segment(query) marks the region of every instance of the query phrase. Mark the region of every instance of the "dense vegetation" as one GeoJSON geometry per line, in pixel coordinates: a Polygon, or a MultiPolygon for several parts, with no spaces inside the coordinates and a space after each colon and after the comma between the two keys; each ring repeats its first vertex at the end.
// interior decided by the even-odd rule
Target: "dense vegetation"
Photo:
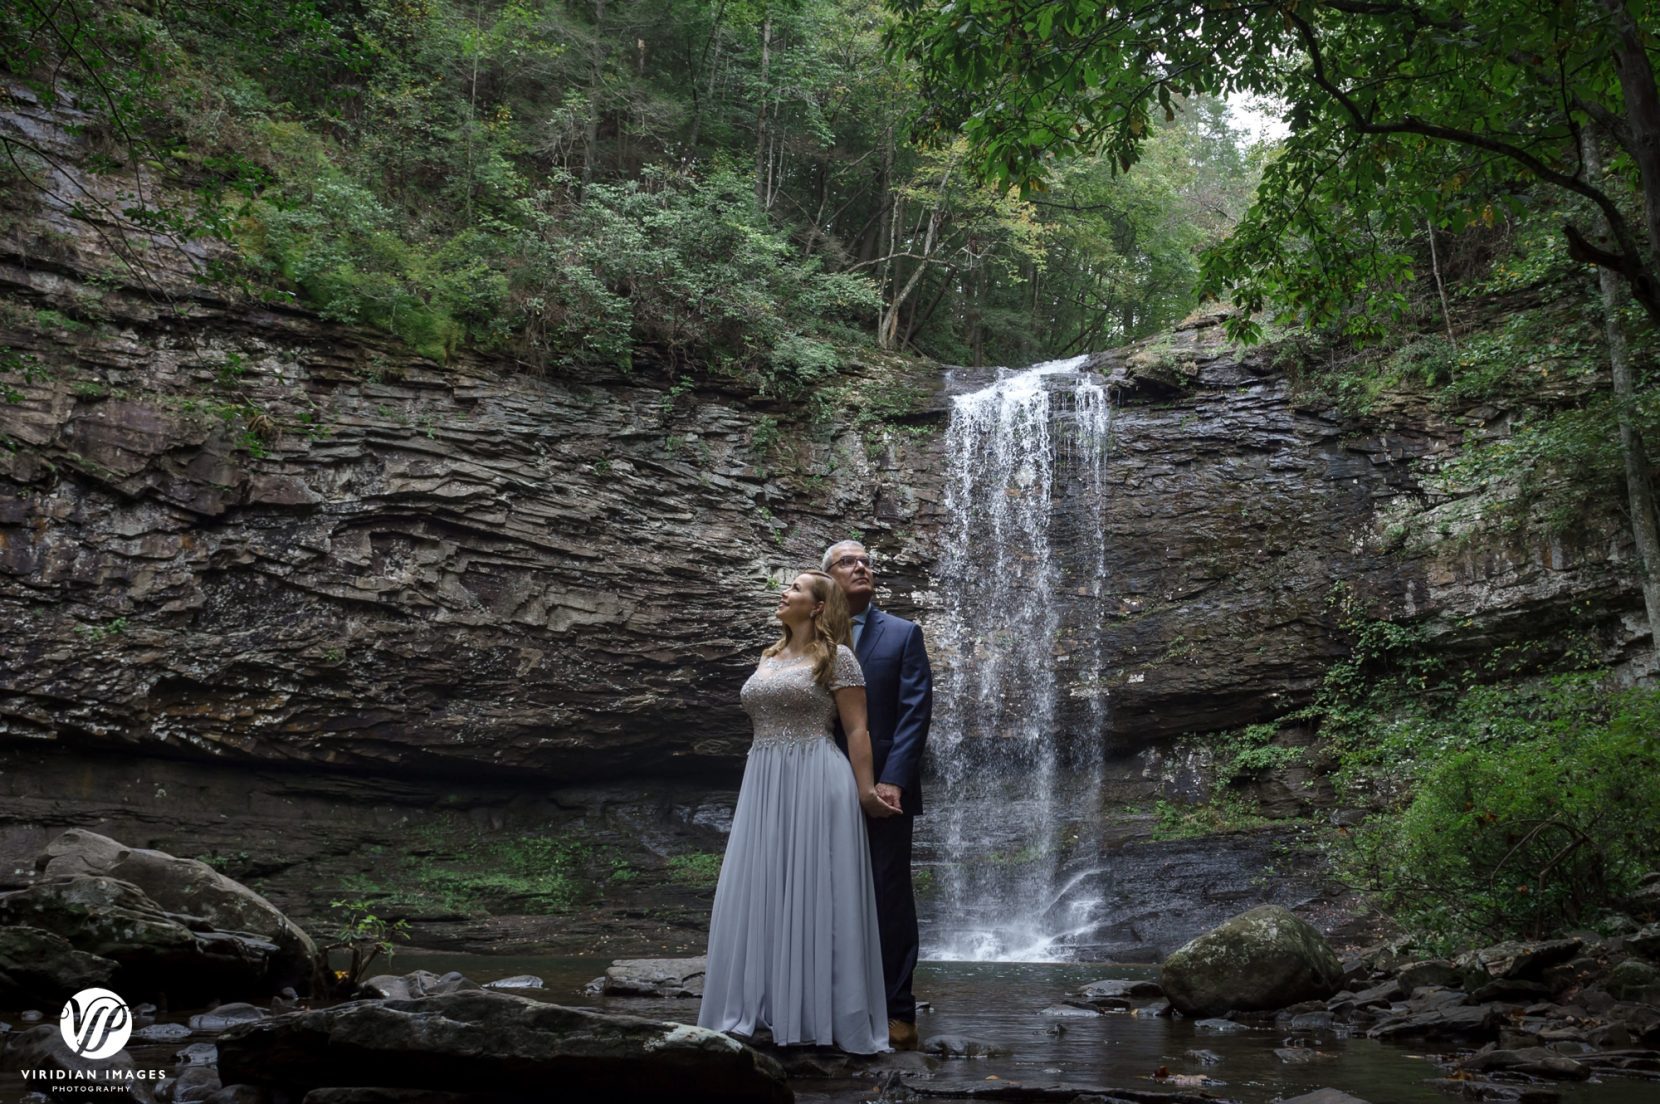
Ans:
{"type": "MultiPolygon", "coordinates": [[[[45,100],[67,97],[85,111],[104,156],[93,168],[118,177],[140,167],[169,186],[138,193],[125,218],[182,234],[217,234],[235,243],[241,264],[211,274],[257,294],[292,294],[330,317],[386,327],[436,358],[464,345],[503,352],[538,370],[574,360],[627,364],[638,352],[783,391],[826,375],[864,348],[914,349],[948,361],[1021,363],[1153,333],[1196,303],[1197,248],[1219,240],[1243,209],[1254,175],[1218,101],[1195,96],[1154,142],[1132,179],[1098,156],[1069,160],[1046,196],[1028,199],[974,177],[963,145],[920,146],[912,137],[923,109],[912,67],[883,51],[884,12],[875,0],[259,0],[25,1],[0,14],[0,62],[45,100]]],[[[11,192],[50,187],[50,152],[17,135],[3,139],[11,192]]]]}

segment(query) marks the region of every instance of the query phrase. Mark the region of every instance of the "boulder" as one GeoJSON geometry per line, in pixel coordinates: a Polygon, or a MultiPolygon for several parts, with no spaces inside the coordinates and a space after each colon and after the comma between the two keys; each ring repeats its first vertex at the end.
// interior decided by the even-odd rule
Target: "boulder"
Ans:
{"type": "Polygon", "coordinates": [[[1155,982],[1143,979],[1105,979],[1090,983],[1076,993],[1084,1000],[1093,1002],[1103,998],[1144,999],[1152,999],[1164,996],[1162,988],[1155,982]]]}
{"type": "Polygon", "coordinates": [[[163,1083],[158,1092],[158,1096],[164,1096],[175,1104],[198,1104],[211,1098],[223,1088],[217,1071],[211,1066],[196,1065],[183,1067],[175,1077],[163,1083]]]}
{"type": "MultiPolygon", "coordinates": [[[[1466,985],[1473,987],[1488,981],[1538,981],[1548,968],[1572,960],[1585,945],[1582,939],[1573,938],[1538,942],[1511,941],[1469,951],[1458,956],[1453,963],[1460,973],[1466,985]]],[[[1450,984],[1443,981],[1435,984],[1450,984]]]]}
{"type": "Polygon", "coordinates": [[[219,1070],[225,1083],[263,1084],[296,1096],[321,1088],[385,1087],[450,1092],[545,1095],[553,1085],[564,1099],[659,1099],[683,1102],[782,1104],[793,1099],[779,1064],[724,1034],[692,1026],[562,1007],[510,994],[476,989],[408,999],[354,1001],[324,1009],[292,1012],[230,1029],[219,1037],[219,1070]]]}
{"type": "MultiPolygon", "coordinates": [[[[75,1053],[65,1042],[57,1024],[52,1023],[5,1035],[0,1051],[0,1067],[8,1070],[43,1069],[54,1073],[65,1072],[77,1077],[75,1084],[83,1087],[85,1098],[121,1104],[153,1104],[153,1091],[150,1082],[131,1075],[137,1068],[129,1052],[122,1050],[102,1059],[87,1059],[75,1053]]],[[[65,1090],[56,1082],[49,1082],[54,1097],[65,1090]]]]}
{"type": "Polygon", "coordinates": [[[177,857],[158,850],[127,847],[112,839],[83,829],[71,829],[50,843],[35,859],[36,868],[44,877],[101,875],[120,879],[134,885],[164,910],[201,919],[214,929],[256,935],[276,945],[279,951],[271,957],[267,983],[273,992],[287,985],[308,996],[326,992],[326,961],[313,939],[261,895],[197,860],[177,857]]]}
{"type": "Polygon", "coordinates": [[[81,989],[91,987],[106,987],[119,966],[115,961],[77,950],[63,936],[35,927],[20,925],[0,928],[0,1006],[15,1007],[36,1003],[56,1006],[81,989]]]}
{"type": "Polygon", "coordinates": [[[1278,1009],[1304,1000],[1327,998],[1337,991],[1343,976],[1341,964],[1322,936],[1314,928],[1282,907],[1269,905],[1253,909],[1200,936],[1173,952],[1161,967],[1160,983],[1175,1009],[1191,1016],[1211,1016],[1232,1010],[1249,1011],[1278,1009]]]}
{"type": "Polygon", "coordinates": [[[111,985],[129,999],[166,993],[176,1003],[268,991],[271,962],[280,952],[276,945],[252,934],[193,929],[192,922],[208,928],[205,922],[165,911],[132,883],[104,875],[56,877],[0,896],[0,925],[24,925],[50,930],[83,952],[118,963],[111,985]]]}
{"type": "Polygon", "coordinates": [[[1660,1003],[1660,967],[1638,959],[1628,959],[1616,964],[1602,981],[1602,987],[1618,1000],[1642,1003],[1660,1003]]]}
{"type": "Polygon", "coordinates": [[[1660,923],[1650,923],[1627,937],[1625,941],[1628,948],[1650,959],[1660,959],[1660,923]]]}
{"type": "Polygon", "coordinates": [[[1283,1099],[1278,1104],[1368,1104],[1368,1102],[1343,1091],[1331,1088],[1323,1088],[1293,1098],[1283,1099]]]}
{"type": "Polygon", "coordinates": [[[1474,1006],[1451,1003],[1384,1020],[1366,1032],[1369,1037],[1383,1039],[1490,1040],[1496,1037],[1501,1018],[1491,1005],[1474,1006]]]}
{"type": "Polygon", "coordinates": [[[482,990],[482,986],[467,978],[458,971],[451,971],[441,976],[425,970],[417,970],[402,976],[378,975],[367,980],[358,989],[359,998],[404,1000],[464,991],[482,990]]]}
{"type": "Polygon", "coordinates": [[[192,1031],[206,1033],[222,1032],[233,1026],[266,1018],[271,1014],[263,1009],[250,1004],[238,1002],[220,1005],[209,1011],[193,1015],[189,1019],[189,1026],[192,1031]]]}
{"type": "Polygon", "coordinates": [[[1486,1049],[1461,1061],[1460,1067],[1477,1073],[1510,1072],[1541,1079],[1584,1080],[1590,1076],[1590,1069],[1579,1062],[1545,1047],[1537,1046],[1512,1049],[1486,1049]]]}
{"type": "Polygon", "coordinates": [[[1403,992],[1410,993],[1421,987],[1450,987],[1459,985],[1463,980],[1463,974],[1452,962],[1441,959],[1428,959],[1402,964],[1396,973],[1395,980],[1403,992]]]}
{"type": "Polygon", "coordinates": [[[669,998],[701,998],[707,963],[706,957],[679,959],[638,959],[614,961],[600,981],[600,990],[607,995],[622,996],[643,996],[669,998]]]}

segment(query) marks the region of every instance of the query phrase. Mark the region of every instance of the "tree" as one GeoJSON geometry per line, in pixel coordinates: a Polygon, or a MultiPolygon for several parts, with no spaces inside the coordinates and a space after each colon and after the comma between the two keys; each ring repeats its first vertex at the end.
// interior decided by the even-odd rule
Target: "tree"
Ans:
{"type": "MultiPolygon", "coordinates": [[[[1616,277],[1654,322],[1660,322],[1660,99],[1648,46],[1660,21],[1657,0],[1268,0],[1160,0],[1104,5],[1085,0],[889,0],[899,15],[894,41],[917,62],[939,126],[961,126],[986,176],[1036,188],[1064,154],[1100,149],[1126,170],[1137,161],[1159,114],[1173,122],[1176,96],[1195,92],[1266,94],[1290,103],[1290,133],[1235,234],[1206,255],[1201,290],[1230,293],[1243,312],[1229,323],[1235,337],[1259,334],[1252,316],[1271,303],[1296,309],[1308,324],[1335,325],[1365,338],[1404,308],[1413,259],[1402,246],[1422,227],[1461,230],[1541,187],[1574,196],[1595,215],[1563,224],[1571,255],[1616,277]],[[1616,152],[1600,165],[1592,129],[1608,134],[1616,152]]],[[[1621,442],[1644,589],[1660,599],[1660,565],[1640,436],[1622,419],[1621,442]]],[[[1629,373],[1620,372],[1619,334],[1609,323],[1621,408],[1630,404],[1629,373]]],[[[1660,651],[1660,621],[1650,616],[1651,641],[1660,651]]]]}
{"type": "MultiPolygon", "coordinates": [[[[1576,257],[1614,271],[1656,322],[1660,316],[1660,100],[1647,44],[1657,23],[1656,0],[1485,0],[1198,0],[1103,4],[1088,0],[889,0],[898,15],[895,43],[918,64],[937,126],[962,129],[985,175],[1031,188],[1040,184],[1064,154],[1101,149],[1127,170],[1138,158],[1158,115],[1174,120],[1176,96],[1200,92],[1264,94],[1291,103],[1290,133],[1232,247],[1212,255],[1207,284],[1218,291],[1231,283],[1235,300],[1249,315],[1271,299],[1302,308],[1315,321],[1331,320],[1354,289],[1386,289],[1400,274],[1399,258],[1356,249],[1354,234],[1411,233],[1425,222],[1453,230],[1485,217],[1524,188],[1541,184],[1583,197],[1599,215],[1600,228],[1571,223],[1563,227],[1576,257]],[[1584,128],[1601,123],[1619,147],[1601,181],[1585,168],[1584,128]],[[1333,225],[1327,216],[1338,208],[1349,216],[1333,225]]],[[[1251,321],[1241,317],[1235,333],[1250,334],[1251,321]]]]}

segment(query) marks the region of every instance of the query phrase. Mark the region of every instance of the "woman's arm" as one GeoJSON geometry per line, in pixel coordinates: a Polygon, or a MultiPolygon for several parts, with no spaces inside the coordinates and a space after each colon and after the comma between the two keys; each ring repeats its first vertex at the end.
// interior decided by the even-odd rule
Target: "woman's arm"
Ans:
{"type": "Polygon", "coordinates": [[[842,728],[846,736],[847,751],[856,779],[861,806],[868,816],[878,818],[895,815],[898,809],[886,803],[877,795],[874,779],[873,759],[867,721],[867,706],[864,686],[847,686],[835,690],[834,695],[842,728]]]}

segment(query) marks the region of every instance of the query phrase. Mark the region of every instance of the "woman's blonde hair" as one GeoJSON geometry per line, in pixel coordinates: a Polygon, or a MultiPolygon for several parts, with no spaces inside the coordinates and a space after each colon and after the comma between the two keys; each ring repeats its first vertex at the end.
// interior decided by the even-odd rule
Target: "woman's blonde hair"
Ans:
{"type": "MultiPolygon", "coordinates": [[[[830,575],[818,570],[807,570],[797,573],[812,578],[808,588],[815,601],[824,603],[822,610],[811,618],[811,632],[806,653],[813,658],[813,670],[815,681],[828,690],[834,671],[838,645],[845,644],[851,647],[851,617],[845,595],[840,586],[830,575]]],[[[770,657],[782,651],[791,639],[787,625],[780,639],[764,651],[763,656],[770,657]]]]}

